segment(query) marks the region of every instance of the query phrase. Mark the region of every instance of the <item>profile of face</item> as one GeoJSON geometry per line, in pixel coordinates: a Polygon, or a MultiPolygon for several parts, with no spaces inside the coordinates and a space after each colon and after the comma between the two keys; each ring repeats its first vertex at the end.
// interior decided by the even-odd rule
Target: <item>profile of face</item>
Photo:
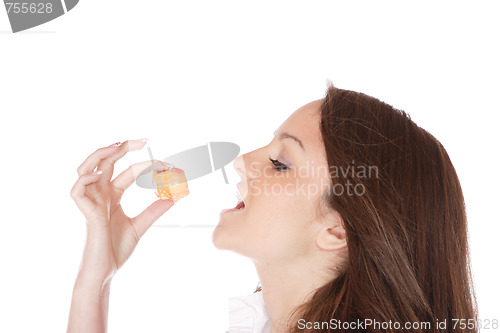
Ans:
{"type": "Polygon", "coordinates": [[[273,139],[268,145],[238,157],[234,162],[234,167],[242,179],[237,185],[245,203],[244,209],[227,211],[221,214],[219,223],[213,233],[212,239],[216,248],[233,251],[250,258],[257,263],[265,265],[275,264],[309,257],[316,254],[334,251],[346,246],[345,234],[339,214],[326,207],[322,196],[331,181],[328,169],[325,149],[320,130],[320,110],[323,100],[317,100],[303,106],[293,113],[276,131],[273,139]]]}

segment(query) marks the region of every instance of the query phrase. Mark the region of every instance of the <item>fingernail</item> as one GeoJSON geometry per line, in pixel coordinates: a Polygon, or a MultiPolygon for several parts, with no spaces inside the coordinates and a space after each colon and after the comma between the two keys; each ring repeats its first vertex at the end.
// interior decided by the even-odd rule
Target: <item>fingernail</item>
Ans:
{"type": "Polygon", "coordinates": [[[143,148],[146,144],[147,143],[147,139],[139,139],[135,140],[130,140],[128,141],[129,149],[131,150],[135,150],[143,148]]]}
{"type": "Polygon", "coordinates": [[[102,170],[99,170],[91,172],[91,174],[98,175],[102,174],[102,170]]]}
{"type": "Polygon", "coordinates": [[[143,138],[141,139],[137,139],[133,141],[146,142],[147,142],[150,140],[147,138],[143,138]]]}
{"type": "Polygon", "coordinates": [[[115,143],[108,146],[109,147],[120,146],[121,144],[121,142],[117,142],[115,143]]]}

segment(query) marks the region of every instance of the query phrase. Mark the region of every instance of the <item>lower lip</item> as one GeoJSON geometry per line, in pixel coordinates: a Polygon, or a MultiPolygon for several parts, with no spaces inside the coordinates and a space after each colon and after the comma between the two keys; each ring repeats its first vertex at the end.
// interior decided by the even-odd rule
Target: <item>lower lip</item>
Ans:
{"type": "Polygon", "coordinates": [[[228,213],[230,212],[234,212],[241,211],[245,209],[245,206],[241,207],[243,208],[238,208],[234,207],[236,208],[227,209],[223,209],[220,214],[228,213]]]}
{"type": "Polygon", "coordinates": [[[222,214],[230,212],[242,211],[244,209],[239,209],[233,208],[231,209],[224,209],[221,211],[221,215],[222,214]]]}

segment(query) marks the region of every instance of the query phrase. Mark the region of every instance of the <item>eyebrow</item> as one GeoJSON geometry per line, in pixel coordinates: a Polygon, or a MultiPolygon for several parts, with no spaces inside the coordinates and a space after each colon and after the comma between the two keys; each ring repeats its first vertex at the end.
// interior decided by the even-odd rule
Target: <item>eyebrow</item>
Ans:
{"type": "MultiPolygon", "coordinates": [[[[279,134],[279,139],[283,139],[290,138],[292,139],[299,144],[303,151],[304,150],[305,152],[305,149],[301,140],[294,136],[288,133],[284,132],[283,132],[279,134]]],[[[272,134],[276,135],[277,130],[272,134]]]]}

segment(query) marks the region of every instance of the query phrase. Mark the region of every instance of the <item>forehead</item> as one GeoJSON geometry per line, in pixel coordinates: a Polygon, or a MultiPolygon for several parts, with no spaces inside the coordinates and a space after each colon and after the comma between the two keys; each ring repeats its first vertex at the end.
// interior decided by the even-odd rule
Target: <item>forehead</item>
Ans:
{"type": "Polygon", "coordinates": [[[323,100],[316,100],[303,106],[290,115],[288,119],[278,128],[277,132],[285,132],[291,135],[295,136],[303,142],[306,153],[311,153],[315,154],[322,151],[323,145],[320,132],[320,107],[323,100]]]}

